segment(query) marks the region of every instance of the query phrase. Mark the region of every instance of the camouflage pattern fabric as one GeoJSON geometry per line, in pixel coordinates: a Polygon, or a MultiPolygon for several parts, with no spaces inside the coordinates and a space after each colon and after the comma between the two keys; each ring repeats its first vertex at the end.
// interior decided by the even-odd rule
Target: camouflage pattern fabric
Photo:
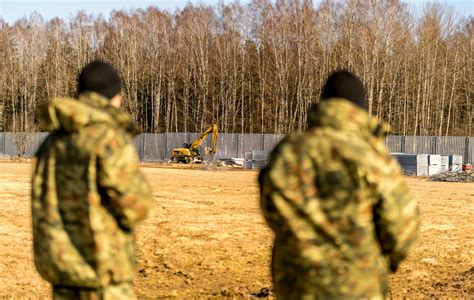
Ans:
{"type": "Polygon", "coordinates": [[[138,160],[132,138],[139,132],[131,121],[129,115],[111,106],[108,100],[95,93],[86,93],[79,96],[79,101],[72,99],[60,99],[39,108],[38,118],[43,127],[51,132],[39,149],[35,156],[32,180],[32,207],[34,254],[35,265],[42,277],[56,286],[91,288],[99,288],[134,280],[135,256],[133,232],[138,223],[146,218],[155,201],[148,184],[138,167],[138,160]]]}
{"type": "Polygon", "coordinates": [[[85,289],[77,288],[57,287],[53,287],[53,300],[69,300],[73,299],[82,300],[127,300],[136,299],[133,289],[132,283],[121,283],[123,284],[113,285],[108,286],[98,289],[85,289]]]}
{"type": "Polygon", "coordinates": [[[261,189],[261,205],[265,219],[275,234],[272,262],[272,272],[276,296],[281,299],[336,299],[359,298],[382,299],[388,294],[388,274],[396,270],[417,237],[419,225],[418,208],[405,183],[398,163],[390,156],[384,144],[385,125],[345,99],[331,99],[314,106],[309,113],[309,128],[301,134],[291,134],[278,144],[272,153],[267,167],[261,171],[259,178],[261,189]]]}

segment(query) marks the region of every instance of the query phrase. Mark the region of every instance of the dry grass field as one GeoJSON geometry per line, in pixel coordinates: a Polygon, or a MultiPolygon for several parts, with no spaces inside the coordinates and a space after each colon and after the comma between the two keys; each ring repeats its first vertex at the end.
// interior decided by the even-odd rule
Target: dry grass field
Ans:
{"type": "MultiPolygon", "coordinates": [[[[250,298],[262,289],[271,287],[269,265],[272,234],[266,226],[259,210],[258,201],[257,173],[253,171],[207,170],[197,167],[191,169],[147,166],[142,168],[152,185],[158,205],[152,217],[142,224],[137,233],[139,269],[134,283],[137,295],[142,299],[169,298],[250,298]]],[[[430,182],[419,178],[406,178],[412,191],[418,200],[422,216],[421,236],[409,258],[391,280],[391,296],[395,298],[438,297],[474,298],[474,228],[474,184],[430,182]]],[[[27,299],[46,299],[50,298],[50,288],[35,271],[32,259],[32,250],[29,190],[30,164],[5,162],[0,165],[0,298],[27,299]]]]}

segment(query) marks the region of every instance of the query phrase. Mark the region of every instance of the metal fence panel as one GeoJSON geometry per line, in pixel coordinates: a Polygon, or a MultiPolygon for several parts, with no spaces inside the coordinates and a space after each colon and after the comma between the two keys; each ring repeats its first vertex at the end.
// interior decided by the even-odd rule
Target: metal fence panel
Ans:
{"type": "Polygon", "coordinates": [[[15,157],[17,157],[17,146],[16,146],[14,134],[10,132],[6,132],[4,136],[5,142],[5,154],[15,157]]]}
{"type": "Polygon", "coordinates": [[[436,153],[436,145],[437,137],[427,136],[417,136],[419,137],[415,137],[416,143],[416,147],[415,149],[416,153],[423,153],[432,154],[436,153]]]}
{"type": "MultiPolygon", "coordinates": [[[[429,154],[452,155],[463,155],[463,163],[474,163],[474,137],[443,137],[421,136],[388,136],[385,143],[391,152],[411,154],[429,154]]],[[[173,148],[182,147],[184,143],[190,143],[199,137],[200,133],[175,133],[155,134],[148,133],[137,136],[134,141],[140,159],[144,161],[157,161],[170,159],[173,148]]],[[[220,133],[218,140],[218,147],[217,158],[243,158],[245,152],[250,152],[254,150],[260,151],[262,150],[271,151],[284,136],[275,134],[236,134],[220,133]]],[[[17,143],[19,135],[11,132],[0,133],[0,152],[15,157],[18,155],[17,150],[17,143]]],[[[49,133],[28,133],[23,136],[26,142],[25,153],[25,157],[32,157],[49,133]]],[[[212,138],[208,137],[202,144],[202,149],[207,146],[210,146],[212,138]]]]}
{"type": "Polygon", "coordinates": [[[4,137],[5,133],[1,132],[0,133],[0,153],[5,153],[5,139],[4,137]]]}
{"type": "Polygon", "coordinates": [[[217,147],[217,152],[216,157],[219,158],[238,158],[238,135],[236,134],[225,134],[225,133],[219,135],[217,147]]]}
{"type": "Polygon", "coordinates": [[[466,138],[462,137],[437,137],[437,146],[436,153],[439,154],[449,155],[452,154],[461,155],[465,155],[466,147],[466,138]]]}
{"type": "Polygon", "coordinates": [[[143,161],[161,161],[169,159],[165,156],[166,138],[165,134],[159,134],[146,133],[142,134],[143,138],[143,161]]]}
{"type": "Polygon", "coordinates": [[[40,132],[42,133],[32,133],[30,137],[30,143],[27,145],[26,150],[26,157],[32,157],[36,152],[49,134],[50,133],[46,133],[40,132]]]}
{"type": "MultiPolygon", "coordinates": [[[[417,143],[416,142],[416,137],[414,136],[404,136],[403,138],[404,144],[404,148],[402,152],[408,154],[418,154],[417,150],[416,147],[417,143]]],[[[426,154],[420,152],[419,154],[426,154]]]]}
{"type": "Polygon", "coordinates": [[[266,151],[271,151],[285,136],[286,135],[276,134],[264,134],[263,137],[263,150],[266,151]]]}
{"type": "Polygon", "coordinates": [[[9,132],[5,134],[5,153],[13,157],[18,157],[19,151],[18,152],[19,147],[18,147],[21,143],[25,143],[25,154],[29,154],[28,147],[31,143],[31,134],[25,133],[15,133],[9,132]],[[24,139],[24,142],[20,141],[24,139]]]}
{"type": "Polygon", "coordinates": [[[249,152],[255,150],[263,150],[263,135],[261,134],[240,134],[239,137],[238,149],[238,153],[239,157],[244,157],[244,152],[249,152]]]}
{"type": "Polygon", "coordinates": [[[137,151],[138,156],[140,160],[143,160],[144,156],[143,149],[144,149],[143,142],[144,137],[142,133],[134,138],[133,142],[137,151]]]}
{"type": "Polygon", "coordinates": [[[388,148],[390,152],[397,153],[404,153],[404,145],[403,136],[387,136],[385,143],[388,148]]]}
{"type": "Polygon", "coordinates": [[[29,142],[26,147],[25,157],[30,157],[34,156],[34,155],[41,144],[42,143],[41,136],[38,134],[32,133],[28,135],[29,142]]]}
{"type": "Polygon", "coordinates": [[[466,138],[466,152],[467,152],[464,157],[464,163],[469,163],[474,164],[474,137],[469,137],[471,138],[466,138]]]}
{"type": "Polygon", "coordinates": [[[41,141],[40,145],[42,144],[49,135],[51,133],[47,132],[41,132],[43,133],[39,133],[40,137],[40,141],[41,141]]]}

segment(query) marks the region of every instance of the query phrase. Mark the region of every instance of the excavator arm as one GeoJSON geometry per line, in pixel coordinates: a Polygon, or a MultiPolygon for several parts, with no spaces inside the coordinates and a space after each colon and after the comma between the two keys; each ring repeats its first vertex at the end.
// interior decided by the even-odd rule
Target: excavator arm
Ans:
{"type": "Polygon", "coordinates": [[[217,149],[218,128],[217,124],[212,124],[193,142],[189,148],[191,152],[193,152],[197,150],[201,144],[202,144],[209,134],[213,133],[212,140],[212,144],[210,149],[209,150],[209,154],[213,155],[216,153],[217,149]]]}

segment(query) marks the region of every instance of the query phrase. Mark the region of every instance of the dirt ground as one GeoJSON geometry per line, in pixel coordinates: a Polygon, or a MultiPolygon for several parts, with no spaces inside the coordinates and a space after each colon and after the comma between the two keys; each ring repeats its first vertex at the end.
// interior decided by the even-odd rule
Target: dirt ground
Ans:
{"type": "MultiPolygon", "coordinates": [[[[272,234],[266,226],[259,210],[258,201],[257,173],[253,171],[226,171],[206,170],[199,167],[193,169],[152,167],[141,168],[151,183],[158,204],[153,216],[142,224],[137,233],[139,269],[134,284],[139,299],[172,298],[218,298],[222,297],[245,298],[265,295],[259,291],[271,287],[269,268],[272,234]]],[[[422,216],[421,236],[409,258],[391,280],[392,298],[439,297],[474,298],[474,229],[474,184],[433,182],[418,178],[407,178],[411,190],[418,200],[422,216]]],[[[31,224],[29,194],[30,165],[26,163],[0,163],[0,298],[27,299],[46,299],[50,298],[50,288],[35,271],[32,258],[31,224]]]]}

